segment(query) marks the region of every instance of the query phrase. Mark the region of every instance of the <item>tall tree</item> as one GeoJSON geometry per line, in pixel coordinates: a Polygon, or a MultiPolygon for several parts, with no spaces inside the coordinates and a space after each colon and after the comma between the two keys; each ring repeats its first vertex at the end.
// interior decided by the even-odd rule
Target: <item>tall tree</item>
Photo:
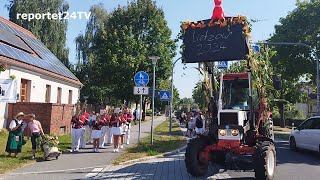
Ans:
{"type": "Polygon", "coordinates": [[[69,50],[66,46],[67,19],[61,19],[55,20],[46,18],[42,19],[34,19],[29,21],[21,18],[17,18],[17,13],[27,13],[34,14],[39,13],[44,14],[49,12],[52,13],[63,13],[68,11],[69,7],[68,3],[63,0],[26,0],[10,0],[7,6],[9,13],[9,20],[31,31],[37,38],[41,40],[44,45],[51,51],[68,67],[71,67],[68,58],[69,50]]]}
{"type": "MultiPolygon", "coordinates": [[[[165,19],[163,10],[157,7],[155,2],[151,0],[136,0],[124,7],[119,7],[110,13],[110,17],[105,27],[105,32],[103,32],[95,39],[94,46],[94,52],[97,56],[97,64],[105,78],[104,83],[114,86],[111,92],[113,97],[117,99],[138,102],[138,97],[133,95],[132,90],[134,85],[133,80],[134,75],[139,71],[146,71],[152,79],[152,62],[147,57],[155,55],[160,57],[156,67],[156,84],[159,84],[161,80],[167,79],[170,75],[170,71],[172,64],[172,59],[175,55],[176,46],[174,41],[170,39],[171,31],[169,28],[165,19]]],[[[143,102],[147,102],[145,98],[143,102]]]]}
{"type": "MultiPolygon", "coordinates": [[[[280,18],[280,24],[275,26],[275,32],[269,40],[277,42],[300,42],[305,43],[309,45],[317,50],[320,50],[320,20],[319,16],[320,0],[304,0],[302,1],[297,1],[296,5],[297,7],[284,18],[280,18]]],[[[277,51],[277,55],[272,59],[272,63],[276,69],[275,70],[283,75],[283,78],[289,81],[298,81],[301,76],[306,74],[314,80],[316,76],[316,62],[310,54],[310,50],[308,48],[299,46],[274,46],[275,50],[277,51]]]]}
{"type": "Polygon", "coordinates": [[[194,88],[192,92],[192,97],[195,103],[198,104],[199,108],[203,111],[206,109],[209,102],[207,100],[206,95],[205,97],[204,86],[203,88],[204,85],[202,81],[199,81],[194,88]]]}
{"type": "Polygon", "coordinates": [[[108,95],[111,86],[103,81],[104,77],[101,73],[101,69],[98,68],[100,67],[97,63],[97,58],[100,57],[93,52],[98,48],[106,48],[103,46],[99,47],[100,42],[96,41],[97,37],[105,34],[105,24],[108,20],[108,13],[104,8],[102,3],[97,5],[93,5],[90,9],[91,15],[87,23],[85,32],[82,35],[81,33],[75,38],[77,57],[78,62],[75,67],[74,71],[78,78],[85,85],[81,91],[81,100],[85,96],[89,96],[88,102],[91,103],[95,102],[98,103],[109,103],[110,99],[108,95]]]}

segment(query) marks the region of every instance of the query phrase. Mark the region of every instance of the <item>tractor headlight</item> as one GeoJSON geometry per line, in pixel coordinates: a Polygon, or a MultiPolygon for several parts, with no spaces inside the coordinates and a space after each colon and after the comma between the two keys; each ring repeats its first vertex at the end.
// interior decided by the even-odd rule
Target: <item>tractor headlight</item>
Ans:
{"type": "Polygon", "coordinates": [[[225,136],[227,133],[225,129],[221,129],[220,128],[219,133],[221,136],[225,136]]]}
{"type": "Polygon", "coordinates": [[[231,133],[233,136],[237,136],[239,134],[239,130],[237,129],[233,129],[232,128],[231,133]]]}

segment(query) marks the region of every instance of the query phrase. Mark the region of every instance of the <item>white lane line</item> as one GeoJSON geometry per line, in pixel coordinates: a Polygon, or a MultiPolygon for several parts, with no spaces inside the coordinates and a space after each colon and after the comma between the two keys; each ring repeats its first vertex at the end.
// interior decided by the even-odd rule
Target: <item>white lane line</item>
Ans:
{"type": "Polygon", "coordinates": [[[87,169],[100,168],[104,168],[108,166],[106,165],[102,166],[98,166],[88,167],[81,168],[69,169],[58,170],[50,171],[46,171],[30,172],[14,173],[6,174],[9,176],[20,175],[35,174],[39,174],[54,173],[65,172],[72,171],[83,170],[87,169]]]}
{"type": "Polygon", "coordinates": [[[92,173],[88,173],[85,177],[86,178],[91,178],[99,174],[99,172],[100,172],[104,169],[102,168],[95,168],[90,172],[92,173]]]}

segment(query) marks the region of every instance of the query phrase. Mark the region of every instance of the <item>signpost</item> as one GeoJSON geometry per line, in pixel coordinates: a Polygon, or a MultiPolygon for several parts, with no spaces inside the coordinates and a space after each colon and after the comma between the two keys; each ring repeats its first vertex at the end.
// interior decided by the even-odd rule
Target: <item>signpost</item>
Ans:
{"type": "Polygon", "coordinates": [[[143,87],[135,86],[134,89],[134,95],[148,95],[149,93],[149,87],[143,87]]]}
{"type": "Polygon", "coordinates": [[[170,95],[171,97],[170,92],[170,91],[161,90],[160,93],[160,101],[170,101],[170,95]]]}
{"type": "Polygon", "coordinates": [[[137,73],[136,73],[134,77],[134,81],[136,85],[134,88],[134,95],[140,95],[140,103],[139,120],[139,126],[138,141],[140,144],[141,128],[142,110],[142,95],[148,95],[149,93],[149,87],[145,87],[148,83],[149,82],[149,78],[148,74],[142,71],[141,71],[137,73]]]}
{"type": "Polygon", "coordinates": [[[141,87],[142,86],[146,86],[149,82],[149,78],[148,74],[142,71],[141,71],[137,73],[136,74],[134,77],[134,81],[136,85],[137,86],[141,87]]]}
{"type": "Polygon", "coordinates": [[[218,64],[218,69],[227,69],[228,67],[228,62],[226,61],[219,61],[218,64]]]}

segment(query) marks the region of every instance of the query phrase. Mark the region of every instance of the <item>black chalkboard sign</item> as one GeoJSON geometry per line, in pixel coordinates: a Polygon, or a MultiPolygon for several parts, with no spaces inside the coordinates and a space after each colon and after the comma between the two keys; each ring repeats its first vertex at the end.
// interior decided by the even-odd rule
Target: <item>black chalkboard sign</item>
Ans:
{"type": "MultiPolygon", "coordinates": [[[[219,27],[221,26],[215,26],[211,27],[207,26],[203,28],[194,28],[188,27],[185,31],[183,38],[184,48],[183,53],[184,61],[187,63],[210,62],[215,61],[224,61],[243,60],[249,51],[246,37],[243,32],[244,25],[239,23],[240,24],[234,24],[231,26],[219,27]]],[[[203,20],[206,24],[211,20],[203,20]]]]}

